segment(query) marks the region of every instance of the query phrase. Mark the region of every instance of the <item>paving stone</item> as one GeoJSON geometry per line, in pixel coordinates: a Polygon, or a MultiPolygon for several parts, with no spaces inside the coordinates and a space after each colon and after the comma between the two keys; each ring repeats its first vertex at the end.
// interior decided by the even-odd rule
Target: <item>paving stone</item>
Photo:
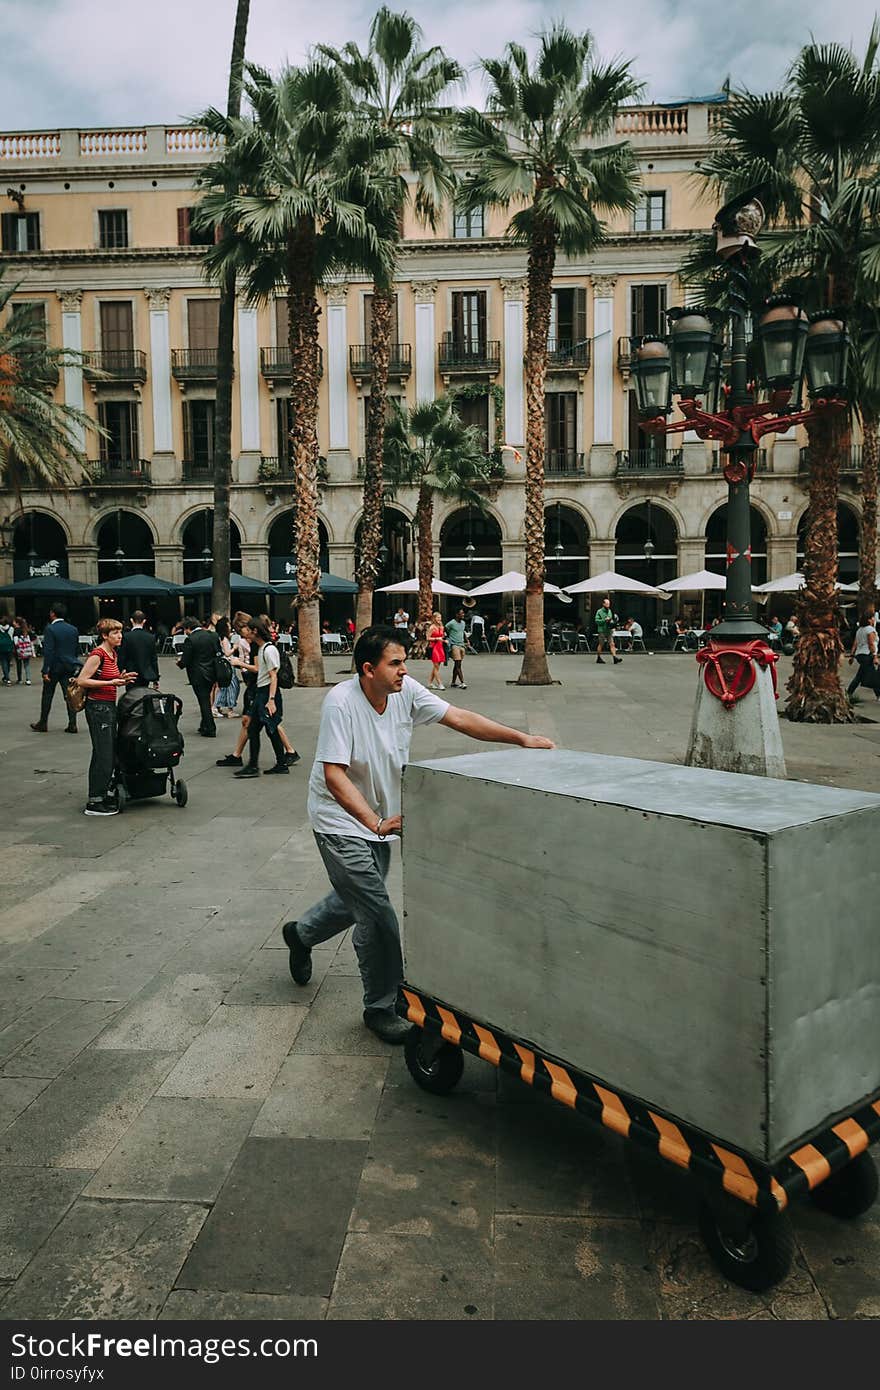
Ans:
{"type": "Polygon", "coordinates": [[[62,998],[103,1000],[124,1003],[135,997],[154,977],[176,948],[172,943],[166,946],[146,950],[132,949],[122,952],[109,951],[98,962],[89,962],[77,968],[69,978],[57,988],[57,995],[62,998]]]}
{"type": "Polygon", "coordinates": [[[158,1093],[164,1096],[214,1097],[246,1099],[265,1099],[281,1065],[297,1036],[306,1015],[304,1007],[254,1007],[221,1005],[213,1015],[209,1023],[180,1059],[158,1093]]]}
{"type": "Polygon", "coordinates": [[[498,1216],[496,1223],[495,1316],[499,1319],[540,1320],[654,1319],[660,1316],[645,1245],[639,1223],[633,1220],[584,1219],[522,1216],[498,1216]]]}
{"type": "Polygon", "coordinates": [[[100,869],[94,868],[74,872],[45,888],[36,887],[25,903],[18,905],[14,913],[5,914],[0,923],[0,942],[7,945],[29,942],[55,923],[73,912],[80,903],[89,901],[109,887],[121,883],[123,874],[109,867],[100,869]]]}
{"type": "Polygon", "coordinates": [[[80,1198],[28,1266],[0,1308],[2,1319],[98,1320],[155,1319],[164,1304],[183,1261],[204,1222],[207,1211],[203,1206],[180,1203],[94,1201],[80,1198]]]}
{"type": "Polygon", "coordinates": [[[253,1126],[253,1136],[316,1137],[326,1139],[368,1139],[374,1123],[387,1067],[387,1059],[376,1057],[316,1056],[295,1053],[285,1060],[253,1126]]]}
{"type": "Polygon", "coordinates": [[[224,1292],[211,1290],[195,1291],[178,1289],[171,1292],[158,1320],[186,1321],[282,1321],[297,1324],[290,1332],[298,1337],[310,1335],[306,1329],[301,1329],[299,1324],[326,1319],[329,1299],[316,1297],[252,1294],[237,1292],[224,1292]]]}
{"type": "Polygon", "coordinates": [[[344,976],[332,976],[328,975],[320,988],[295,1045],[295,1051],[322,1055],[336,1053],[345,1055],[386,1056],[391,1050],[391,1046],[383,1042],[363,1025],[363,988],[359,978],[344,976]]]}
{"type": "Polygon", "coordinates": [[[432,1240],[424,1237],[349,1233],[345,1241],[327,1320],[488,1320],[493,1317],[494,1297],[491,1262],[487,1256],[455,1260],[450,1250],[440,1252],[432,1240]]]}
{"type": "Polygon", "coordinates": [[[880,1318],[880,1207],[876,1206],[859,1218],[851,1221],[837,1219],[814,1208],[807,1201],[794,1205],[792,1218],[797,1238],[809,1271],[835,1318],[880,1318]]]}
{"type": "Polygon", "coordinates": [[[223,999],[223,982],[220,978],[198,974],[175,975],[164,973],[154,977],[150,982],[117,1016],[114,1022],[101,1034],[95,1045],[99,1049],[113,1049],[182,1052],[192,1043],[223,999]]]}
{"type": "Polygon", "coordinates": [[[255,915],[243,920],[237,915],[231,919],[223,913],[218,913],[214,918],[191,936],[177,951],[168,956],[164,967],[169,974],[198,973],[226,977],[228,972],[232,972],[232,982],[238,979],[255,953],[264,943],[267,927],[255,915]]]}
{"type": "Polygon", "coordinates": [[[69,977],[70,969],[47,968],[42,965],[36,968],[29,968],[21,965],[3,964],[0,968],[0,1028],[6,1028],[39,1000],[55,993],[56,987],[69,977]]]}
{"type": "Polygon", "coordinates": [[[216,1197],[259,1110],[259,1101],[200,1099],[156,1098],[148,1103],[88,1184],[85,1196],[94,1197],[132,1198],[210,1202],[216,1197]]]}
{"type": "Polygon", "coordinates": [[[366,1151],[365,1143],[311,1139],[248,1138],[176,1282],[183,1288],[203,1288],[254,1293],[315,1295],[329,1297],[366,1151]]]}
{"type": "Polygon", "coordinates": [[[22,1168],[4,1168],[0,1185],[0,1278],[16,1279],[83,1189],[89,1178],[89,1172],[58,1169],[22,1168]]]}
{"type": "Polygon", "coordinates": [[[49,1083],[47,1078],[0,1077],[0,1133],[14,1121],[33,1101],[49,1083]]]}
{"type": "Polygon", "coordinates": [[[44,1027],[9,1059],[3,1067],[3,1075],[42,1077],[55,1077],[91,1043],[118,1011],[118,1004],[102,1002],[56,1001],[67,1002],[68,1006],[61,1016],[44,1027]]]}
{"type": "Polygon", "coordinates": [[[545,1096],[534,1095],[535,1105],[518,1107],[498,1107],[498,1170],[497,1211],[543,1215],[576,1215],[632,1216],[633,1191],[625,1161],[625,1142],[587,1123],[545,1096]]]}
{"type": "Polygon", "coordinates": [[[40,1166],[96,1170],[166,1077],[175,1060],[172,1054],[110,1052],[87,1049],[60,1074],[0,1136],[0,1166],[40,1166]]]}
{"type": "Polygon", "coordinates": [[[299,986],[292,981],[289,970],[289,950],[282,944],[276,947],[273,932],[273,944],[257,951],[237,981],[227,994],[225,1002],[231,1005],[307,1005],[313,1001],[326,975],[335,954],[334,950],[314,950],[312,954],[313,976],[306,986],[299,986]]]}

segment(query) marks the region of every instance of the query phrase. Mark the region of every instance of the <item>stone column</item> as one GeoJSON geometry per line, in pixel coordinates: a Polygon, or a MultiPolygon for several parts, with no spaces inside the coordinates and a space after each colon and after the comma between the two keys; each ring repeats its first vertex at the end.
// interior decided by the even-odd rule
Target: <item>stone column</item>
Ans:
{"type": "Polygon", "coordinates": [[[415,301],[415,395],[417,403],[432,401],[436,395],[436,379],[437,343],[435,321],[435,299],[437,288],[437,281],[412,282],[415,301]]]}
{"type": "Polygon", "coordinates": [[[616,276],[595,276],[592,281],[594,296],[592,373],[594,394],[593,445],[611,446],[613,441],[614,357],[614,291],[616,283],[616,276]]]}
{"type": "Polygon", "coordinates": [[[348,389],[348,369],[347,306],[348,284],[344,282],[329,287],[327,291],[327,339],[328,343],[327,362],[329,401],[329,451],[349,450],[348,389]]]}
{"type": "Polygon", "coordinates": [[[259,360],[257,310],[241,306],[238,310],[238,361],[237,365],[240,405],[241,451],[234,474],[236,481],[251,483],[257,481],[261,452],[259,394],[259,360]]]}
{"type": "Polygon", "coordinates": [[[241,542],[242,573],[252,578],[268,580],[269,572],[269,548],[267,543],[241,542]]]}
{"type": "Polygon", "coordinates": [[[680,537],[678,542],[677,555],[678,573],[681,575],[694,573],[705,568],[705,537],[680,537]]]}
{"type": "Polygon", "coordinates": [[[153,423],[152,477],[154,482],[170,482],[176,479],[171,402],[171,360],[169,314],[170,289],[147,287],[144,292],[149,304],[150,334],[150,385],[152,397],[153,423]]]}
{"type": "MultiPolygon", "coordinates": [[[[79,354],[82,350],[82,336],[81,313],[82,289],[58,289],[57,294],[62,306],[62,345],[66,349],[79,354]]],[[[65,404],[80,411],[84,410],[83,376],[80,365],[69,363],[63,369],[65,404]]],[[[86,436],[84,427],[78,424],[71,427],[71,434],[78,448],[85,451],[86,436]]]]}
{"type": "Polygon", "coordinates": [[[354,580],[355,556],[353,546],[349,543],[330,542],[328,546],[328,552],[329,572],[339,577],[354,580]]]}
{"type": "Polygon", "coordinates": [[[768,537],[767,541],[768,553],[768,580],[777,579],[797,571],[797,539],[796,535],[780,537],[768,537]]]}
{"type": "Polygon", "coordinates": [[[614,569],[615,547],[615,540],[590,539],[590,560],[589,564],[590,578],[606,571],[614,569]]]}
{"type": "Polygon", "coordinates": [[[526,278],[501,279],[504,302],[504,404],[505,434],[504,441],[495,441],[496,447],[503,442],[525,452],[525,410],[523,364],[525,337],[525,318],[526,278]]]}
{"type": "Polygon", "coordinates": [[[98,547],[94,545],[67,545],[68,577],[72,580],[93,585],[98,583],[98,547]]]}
{"type": "Polygon", "coordinates": [[[183,569],[183,546],[170,544],[154,544],[153,550],[156,576],[173,583],[180,584],[184,582],[183,569]]]}

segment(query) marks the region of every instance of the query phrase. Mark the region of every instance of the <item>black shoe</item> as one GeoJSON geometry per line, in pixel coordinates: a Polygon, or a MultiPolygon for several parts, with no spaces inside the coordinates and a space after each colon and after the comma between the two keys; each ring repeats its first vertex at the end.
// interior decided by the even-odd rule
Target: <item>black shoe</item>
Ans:
{"type": "Polygon", "coordinates": [[[233,773],[234,777],[239,778],[252,778],[259,777],[260,771],[258,767],[246,766],[233,773]]]}
{"type": "Polygon", "coordinates": [[[397,1015],[385,1010],[365,1010],[363,1016],[364,1025],[383,1041],[390,1044],[402,1044],[411,1030],[411,1025],[397,1015]]]}
{"type": "Polygon", "coordinates": [[[286,753],[286,762],[288,767],[294,766],[302,760],[298,752],[294,750],[292,753],[286,753]]]}
{"type": "Polygon", "coordinates": [[[613,659],[614,663],[615,664],[619,664],[624,660],[620,657],[615,656],[613,659]]]}
{"type": "Polygon", "coordinates": [[[263,775],[283,774],[285,775],[289,774],[289,767],[286,761],[282,763],[277,763],[273,766],[264,770],[263,775]]]}
{"type": "Polygon", "coordinates": [[[596,660],[596,664],[605,664],[604,660],[601,656],[597,656],[596,660]]]}
{"type": "Polygon", "coordinates": [[[220,759],[216,760],[216,766],[221,767],[243,767],[243,758],[231,754],[220,759]]]}
{"type": "Polygon", "coordinates": [[[69,724],[64,731],[67,733],[71,733],[76,734],[78,731],[76,724],[69,724]]]}
{"type": "Polygon", "coordinates": [[[47,726],[45,723],[39,722],[29,724],[32,730],[38,732],[48,732],[47,726]]]}
{"type": "Polygon", "coordinates": [[[90,816],[109,816],[119,814],[118,806],[104,799],[89,800],[83,814],[90,816]]]}
{"type": "Polygon", "coordinates": [[[305,985],[310,981],[312,974],[312,968],[311,949],[301,943],[296,930],[296,921],[286,922],[282,927],[282,936],[289,949],[289,968],[292,979],[299,985],[305,985]]]}
{"type": "Polygon", "coordinates": [[[216,730],[213,726],[211,729],[199,729],[200,735],[207,738],[212,738],[216,737],[216,730]]]}

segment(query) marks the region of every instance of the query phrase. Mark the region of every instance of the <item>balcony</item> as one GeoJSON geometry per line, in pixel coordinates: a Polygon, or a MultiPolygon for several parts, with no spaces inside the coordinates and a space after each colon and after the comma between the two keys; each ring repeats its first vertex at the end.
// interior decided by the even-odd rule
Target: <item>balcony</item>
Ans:
{"type": "Polygon", "coordinates": [[[588,371],[591,363],[590,340],[577,342],[558,338],[549,338],[547,346],[547,373],[562,371],[574,371],[582,373],[588,371]]]}
{"type": "MultiPolygon", "coordinates": [[[[412,358],[411,345],[407,343],[392,343],[390,347],[388,376],[400,379],[410,376],[412,369],[412,358]]],[[[371,345],[350,345],[349,351],[351,375],[357,379],[367,378],[373,374],[371,345]]]]}
{"type": "MultiPolygon", "coordinates": [[[[261,348],[261,373],[268,382],[290,383],[292,378],[290,346],[261,348]]],[[[323,349],[318,345],[318,374],[319,380],[323,375],[323,349]]]]}
{"type": "Polygon", "coordinates": [[[212,460],[185,460],[182,464],[182,475],[184,481],[197,484],[214,485],[214,465],[212,460]]]}
{"type": "MultiPolygon", "coordinates": [[[[765,448],[761,448],[756,451],[757,455],[755,469],[755,473],[767,473],[772,472],[771,464],[768,450],[765,448]]],[[[724,456],[719,453],[713,456],[711,467],[711,473],[722,472],[725,465],[725,461],[724,456]]]]}
{"type": "Polygon", "coordinates": [[[544,470],[546,477],[572,477],[585,476],[584,453],[571,450],[545,450],[544,470]]]}
{"type": "Polygon", "coordinates": [[[90,351],[83,353],[83,374],[88,382],[100,384],[135,383],[144,384],[147,378],[146,355],[143,351],[131,349],[90,351]]]}
{"type": "MultiPolygon", "coordinates": [[[[862,446],[850,446],[840,464],[839,471],[840,475],[849,477],[862,474],[862,446]]],[[[805,472],[810,470],[810,451],[808,446],[799,449],[799,471],[805,472]]]]}
{"type": "Polygon", "coordinates": [[[215,381],[217,376],[217,352],[216,348],[173,349],[171,368],[174,379],[181,383],[215,381]]]}
{"type": "MultiPolygon", "coordinates": [[[[262,456],[258,472],[258,479],[259,483],[274,482],[293,482],[295,477],[294,462],[290,457],[262,456]]],[[[320,483],[325,483],[329,481],[329,470],[326,458],[319,457],[317,465],[317,478],[320,483]]]]}
{"type": "Polygon", "coordinates": [[[616,474],[630,476],[651,476],[677,474],[682,474],[684,470],[684,462],[683,449],[672,450],[656,449],[640,449],[634,450],[627,449],[616,451],[616,474]]]}
{"type": "Polygon", "coordinates": [[[141,488],[150,484],[150,461],[141,459],[100,459],[87,461],[86,468],[92,485],[119,486],[129,486],[141,488]]]}
{"type": "Polygon", "coordinates": [[[500,371],[501,361],[501,342],[496,340],[461,343],[446,337],[439,345],[439,367],[441,375],[446,377],[476,375],[495,375],[500,371]]]}

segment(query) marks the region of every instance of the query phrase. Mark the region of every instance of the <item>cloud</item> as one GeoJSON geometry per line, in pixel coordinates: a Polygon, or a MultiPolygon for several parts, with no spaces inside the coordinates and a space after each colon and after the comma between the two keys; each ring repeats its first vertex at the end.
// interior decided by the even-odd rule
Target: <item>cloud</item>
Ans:
{"type": "MultiPolygon", "coordinates": [[[[0,97],[0,129],[175,122],[211,104],[224,106],[236,0],[63,0],[0,0],[0,23],[6,61],[0,97]]],[[[864,45],[877,0],[850,0],[841,32],[841,14],[821,0],[742,0],[740,7],[707,5],[701,0],[630,0],[590,16],[579,6],[567,7],[571,25],[590,24],[602,57],[629,56],[651,99],[672,100],[716,91],[728,73],[734,85],[760,91],[778,85],[799,46],[810,40],[854,42],[857,50],[864,45]]],[[[442,6],[423,0],[400,0],[422,22],[428,42],[441,44],[466,66],[498,52],[509,37],[525,43],[544,25],[567,9],[556,0],[445,0],[442,6]]],[[[323,8],[303,0],[252,0],[248,57],[274,70],[287,59],[298,63],[315,42],[364,41],[375,5],[358,0],[337,0],[323,8]]],[[[477,73],[470,78],[468,98],[479,102],[482,86],[477,73]]]]}

